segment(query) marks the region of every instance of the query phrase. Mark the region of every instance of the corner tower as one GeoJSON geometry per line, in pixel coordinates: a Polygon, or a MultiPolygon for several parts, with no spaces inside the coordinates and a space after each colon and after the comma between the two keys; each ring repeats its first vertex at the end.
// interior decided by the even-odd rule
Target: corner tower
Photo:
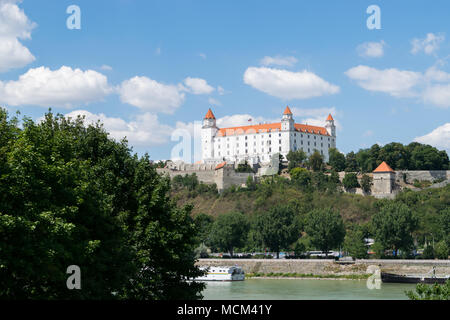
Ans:
{"type": "Polygon", "coordinates": [[[284,131],[294,131],[294,122],[293,115],[288,105],[287,107],[286,107],[281,120],[281,130],[284,131]]]}
{"type": "Polygon", "coordinates": [[[213,161],[214,155],[214,139],[217,133],[218,129],[216,125],[216,119],[210,107],[204,118],[201,132],[202,139],[201,143],[202,149],[202,159],[205,163],[213,161]]]}

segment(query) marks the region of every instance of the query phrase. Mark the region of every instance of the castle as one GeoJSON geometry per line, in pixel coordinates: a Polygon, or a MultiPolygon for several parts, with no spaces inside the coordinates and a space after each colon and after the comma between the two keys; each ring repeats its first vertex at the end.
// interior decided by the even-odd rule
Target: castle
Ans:
{"type": "Polygon", "coordinates": [[[282,122],[224,128],[218,128],[216,125],[216,119],[210,108],[203,119],[201,139],[202,157],[202,163],[209,164],[217,164],[225,161],[228,163],[238,163],[246,161],[251,165],[263,163],[269,163],[273,155],[279,153],[285,158],[289,151],[303,150],[309,157],[316,149],[324,157],[324,161],[328,161],[329,155],[329,148],[336,148],[336,129],[333,118],[330,113],[326,121],[325,127],[313,126],[305,124],[298,124],[294,121],[292,112],[287,105],[280,121],[282,122]]]}

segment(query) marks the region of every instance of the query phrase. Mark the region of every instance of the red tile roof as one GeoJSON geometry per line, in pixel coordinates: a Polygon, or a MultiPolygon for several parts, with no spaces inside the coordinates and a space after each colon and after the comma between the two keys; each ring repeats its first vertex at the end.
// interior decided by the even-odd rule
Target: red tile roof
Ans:
{"type": "Polygon", "coordinates": [[[215,170],[222,168],[226,165],[226,161],[223,162],[219,164],[215,167],[215,170]]]}
{"type": "MultiPolygon", "coordinates": [[[[268,124],[264,124],[244,126],[224,128],[219,129],[218,136],[226,136],[237,135],[258,133],[265,132],[276,132],[281,130],[281,123],[270,123],[268,124]]],[[[300,124],[294,124],[295,130],[299,132],[310,133],[324,135],[329,135],[326,128],[322,127],[300,124]]]]}
{"type": "Polygon", "coordinates": [[[290,106],[287,106],[283,114],[287,114],[292,115],[292,113],[289,107],[290,106]]]}
{"type": "Polygon", "coordinates": [[[205,119],[216,119],[210,108],[209,107],[207,114],[205,115],[205,119]]]}
{"type": "Polygon", "coordinates": [[[331,114],[329,114],[326,120],[327,121],[334,121],[333,116],[332,118],[331,114]]]}
{"type": "Polygon", "coordinates": [[[373,172],[395,172],[384,160],[373,172]]]}

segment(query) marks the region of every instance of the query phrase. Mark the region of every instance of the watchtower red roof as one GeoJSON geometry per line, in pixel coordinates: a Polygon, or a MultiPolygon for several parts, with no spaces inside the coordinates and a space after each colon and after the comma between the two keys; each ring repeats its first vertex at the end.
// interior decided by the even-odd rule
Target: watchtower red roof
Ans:
{"type": "Polygon", "coordinates": [[[287,114],[292,115],[292,113],[288,105],[285,109],[284,113],[282,114],[287,114]]]}
{"type": "Polygon", "coordinates": [[[333,116],[332,118],[331,114],[329,114],[326,120],[327,121],[334,121],[333,116]]]}
{"type": "Polygon", "coordinates": [[[210,108],[209,107],[207,114],[205,115],[205,119],[216,119],[210,108]]]}
{"type": "Polygon", "coordinates": [[[384,161],[373,171],[374,173],[379,172],[394,172],[392,173],[396,172],[384,161]]]}

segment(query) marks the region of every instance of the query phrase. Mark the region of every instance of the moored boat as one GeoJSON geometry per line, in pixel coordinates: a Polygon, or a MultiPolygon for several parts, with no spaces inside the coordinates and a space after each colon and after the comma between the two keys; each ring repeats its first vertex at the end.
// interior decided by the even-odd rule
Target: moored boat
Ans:
{"type": "Polygon", "coordinates": [[[417,283],[432,284],[436,283],[441,284],[445,283],[449,278],[449,276],[421,275],[406,275],[396,274],[381,272],[381,279],[383,283],[417,283]]]}
{"type": "Polygon", "coordinates": [[[237,266],[214,266],[210,267],[202,266],[199,269],[207,271],[206,275],[196,278],[195,277],[195,281],[243,281],[245,278],[245,274],[242,268],[237,266]]]}

